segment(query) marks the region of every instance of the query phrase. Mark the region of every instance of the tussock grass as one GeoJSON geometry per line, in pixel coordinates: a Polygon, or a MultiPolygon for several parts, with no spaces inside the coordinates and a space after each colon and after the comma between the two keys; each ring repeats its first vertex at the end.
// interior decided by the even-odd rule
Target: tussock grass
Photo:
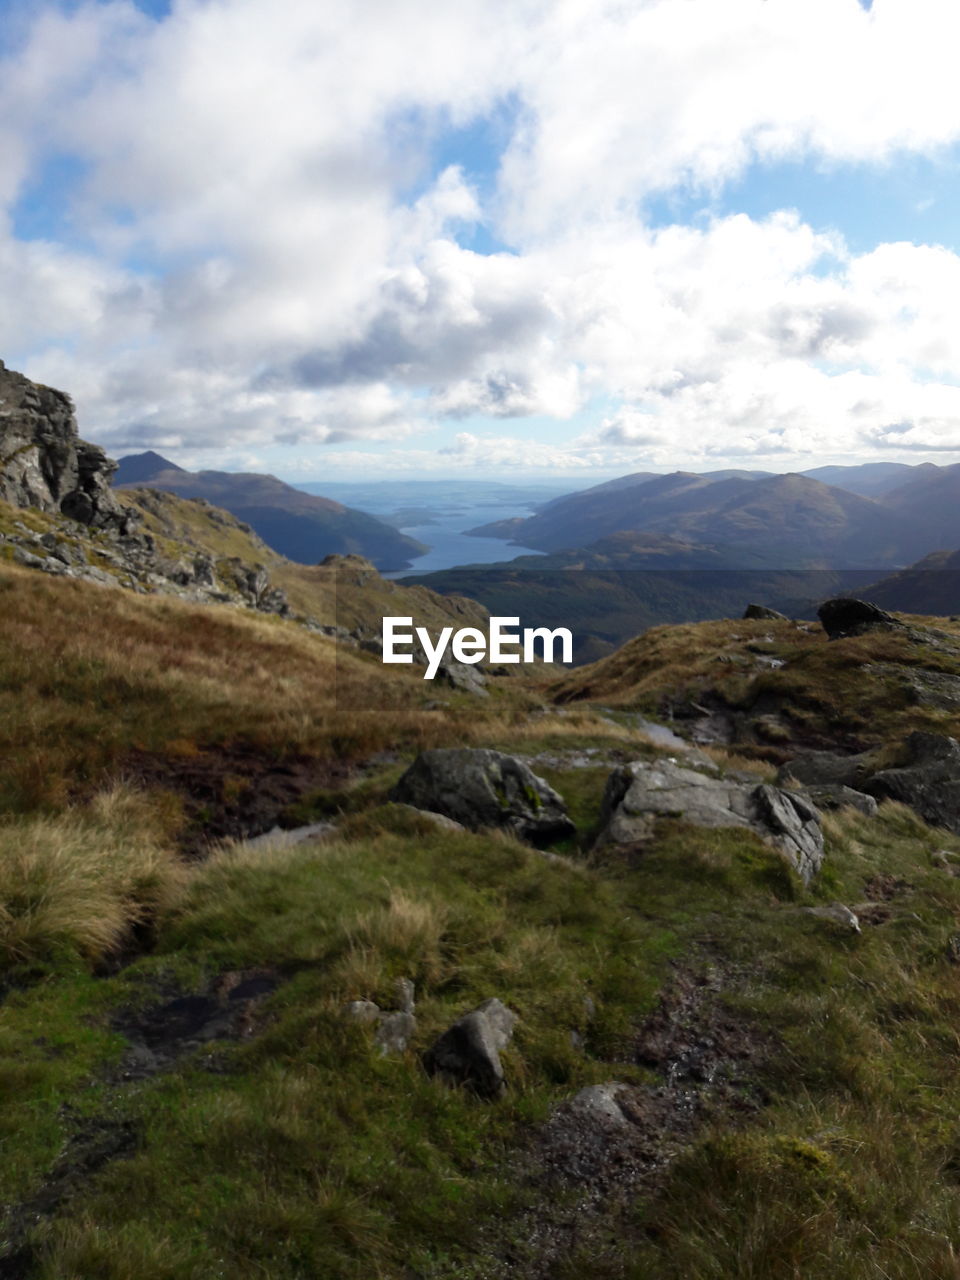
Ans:
{"type": "Polygon", "coordinates": [[[119,947],[132,929],[174,906],[185,882],[185,869],[172,852],[156,840],[156,813],[144,797],[121,787],[96,796],[88,806],[53,817],[12,818],[0,824],[0,958],[7,966],[73,954],[95,963],[119,947]]]}

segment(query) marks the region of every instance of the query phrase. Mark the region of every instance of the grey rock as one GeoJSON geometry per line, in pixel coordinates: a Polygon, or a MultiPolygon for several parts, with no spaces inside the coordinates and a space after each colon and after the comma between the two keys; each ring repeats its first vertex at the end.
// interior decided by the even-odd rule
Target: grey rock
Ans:
{"type": "Polygon", "coordinates": [[[356,1000],[349,1003],[346,1007],[347,1015],[362,1023],[373,1023],[379,1020],[381,1013],[379,1006],[374,1002],[367,1000],[356,1000]]]}
{"type": "Polygon", "coordinates": [[[380,1014],[380,1019],[374,1039],[382,1055],[405,1052],[416,1032],[417,1022],[412,1013],[403,1011],[380,1014]]]}
{"type": "Polygon", "coordinates": [[[900,629],[903,625],[891,615],[874,604],[854,598],[836,598],[824,602],[818,610],[818,616],[825,631],[831,639],[860,635],[872,629],[900,629]]]}
{"type": "Polygon", "coordinates": [[[397,806],[427,820],[440,829],[452,832],[464,832],[468,829],[461,823],[442,814],[419,808],[406,804],[397,806]]]}
{"type": "Polygon", "coordinates": [[[411,979],[402,977],[397,980],[396,985],[400,1010],[405,1013],[413,1014],[415,1006],[415,986],[411,979]]]}
{"type": "Polygon", "coordinates": [[[331,838],[336,830],[336,823],[323,821],[294,828],[284,829],[277,826],[262,834],[249,838],[244,842],[247,848],[271,848],[279,850],[291,847],[310,840],[321,840],[331,838]]]}
{"type": "Polygon", "coordinates": [[[565,1105],[569,1113],[588,1122],[606,1127],[621,1128],[628,1128],[631,1124],[618,1102],[619,1095],[629,1087],[619,1081],[609,1081],[604,1083],[583,1088],[572,1098],[565,1105]]]}
{"type": "Polygon", "coordinates": [[[64,393],[33,382],[21,375],[0,365],[0,498],[16,506],[36,508],[50,513],[60,512],[83,525],[124,529],[134,520],[110,492],[109,483],[116,466],[100,448],[79,439],[72,403],[64,393]]]}
{"type": "Polygon", "coordinates": [[[34,569],[38,570],[43,568],[45,560],[22,547],[15,547],[13,554],[14,562],[22,567],[34,569]]]}
{"type": "Polygon", "coordinates": [[[499,1053],[511,1040],[517,1016],[497,998],[487,1000],[453,1024],[424,1055],[423,1064],[429,1075],[437,1075],[452,1083],[464,1085],[486,1099],[498,1097],[505,1090],[505,1079],[499,1053]]]}
{"type": "Polygon", "coordinates": [[[809,786],[818,785],[851,787],[856,790],[869,772],[869,763],[866,755],[845,755],[823,751],[806,751],[798,753],[778,771],[778,782],[793,781],[809,786]]]}
{"type": "Polygon", "coordinates": [[[835,902],[827,906],[819,907],[805,907],[800,909],[805,913],[818,918],[830,921],[856,933],[862,933],[858,917],[851,909],[839,902],[835,902]]]}
{"type": "Polygon", "coordinates": [[[391,791],[390,799],[447,816],[469,828],[498,827],[511,831],[534,844],[546,844],[574,833],[575,829],[567,815],[563,798],[518,759],[493,750],[464,748],[460,749],[435,749],[421,753],[391,791]]]}
{"type": "Polygon", "coordinates": [[[911,806],[928,824],[944,827],[960,835],[960,746],[955,739],[942,735],[914,731],[906,741],[908,763],[902,767],[878,771],[863,784],[863,789],[878,800],[891,799],[911,806]]]}
{"type": "Polygon", "coordinates": [[[770,620],[776,620],[789,621],[784,614],[774,609],[755,603],[749,603],[742,615],[743,619],[770,620]]]}
{"type": "Polygon", "coordinates": [[[844,808],[852,808],[869,817],[875,816],[878,810],[878,804],[875,798],[867,794],[844,785],[824,784],[807,788],[805,793],[813,805],[822,810],[836,810],[844,808]]]}
{"type": "Polygon", "coordinates": [[[451,661],[442,661],[439,666],[435,678],[435,682],[450,687],[459,691],[485,697],[489,696],[484,675],[473,665],[451,661]]]}
{"type": "Polygon", "coordinates": [[[708,776],[668,761],[639,761],[617,767],[608,779],[601,815],[602,830],[595,847],[599,850],[612,845],[630,845],[651,838],[658,817],[677,816],[695,825],[711,828],[738,827],[752,830],[780,850],[808,884],[819,869],[823,858],[823,840],[819,812],[802,796],[767,785],[708,776]]]}

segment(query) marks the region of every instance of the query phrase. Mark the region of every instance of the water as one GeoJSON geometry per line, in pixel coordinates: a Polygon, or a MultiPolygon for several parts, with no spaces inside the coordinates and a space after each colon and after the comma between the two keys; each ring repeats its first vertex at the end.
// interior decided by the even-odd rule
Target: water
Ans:
{"type": "Polygon", "coordinates": [[[458,508],[434,512],[431,523],[411,526],[403,526],[402,532],[431,547],[429,552],[413,561],[410,569],[384,574],[389,578],[397,578],[465,565],[499,563],[524,555],[540,555],[544,553],[514,545],[507,540],[467,536],[463,531],[508,516],[526,516],[533,513],[532,507],[504,512],[502,507],[486,506],[458,508]]]}

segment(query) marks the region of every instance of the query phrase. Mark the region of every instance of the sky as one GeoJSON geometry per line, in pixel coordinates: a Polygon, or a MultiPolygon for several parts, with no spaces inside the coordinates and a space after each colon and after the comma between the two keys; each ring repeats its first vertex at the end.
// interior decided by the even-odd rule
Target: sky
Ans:
{"type": "Polygon", "coordinates": [[[960,463],[960,99],[956,77],[960,8],[951,0],[349,0],[0,0],[0,356],[8,366],[73,395],[82,434],[118,456],[153,448],[183,466],[269,471],[296,482],[385,478],[571,479],[584,484],[629,471],[739,467],[777,472],[864,461],[960,463]]]}

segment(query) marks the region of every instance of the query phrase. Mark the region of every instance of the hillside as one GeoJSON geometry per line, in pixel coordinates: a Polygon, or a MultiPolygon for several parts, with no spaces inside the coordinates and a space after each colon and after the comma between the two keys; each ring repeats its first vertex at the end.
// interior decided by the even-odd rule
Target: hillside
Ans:
{"type": "Polygon", "coordinates": [[[714,546],[659,534],[624,532],[606,537],[584,548],[538,556],[519,556],[505,564],[455,568],[403,580],[418,582],[438,592],[467,595],[483,604],[493,615],[521,617],[521,625],[569,626],[574,632],[574,663],[591,662],[649,627],[719,618],[739,618],[748,602],[758,602],[791,615],[810,616],[818,600],[842,590],[859,590],[874,577],[870,572],[810,570],[785,571],[766,567],[766,556],[729,546],[714,546]]]}
{"type": "Polygon", "coordinates": [[[638,845],[595,846],[612,769],[688,770],[706,786],[762,785],[801,742],[894,754],[905,732],[957,729],[957,712],[890,698],[892,671],[960,673],[960,629],[922,623],[830,642],[816,625],[742,621],[659,629],[602,663],[552,683],[492,679],[491,697],[426,696],[421,680],[286,620],[91,585],[1,566],[0,721],[14,769],[5,776],[0,842],[3,1142],[1,1275],[186,1279],[204,1277],[521,1277],[812,1277],[950,1274],[957,1105],[955,939],[960,835],[930,828],[902,803],[824,813],[825,866],[809,886],[755,833],[666,816],[638,845]],[[520,754],[563,796],[577,831],[542,853],[503,831],[461,829],[390,802],[391,788],[419,751],[477,745],[520,754]],[[425,1069],[429,1047],[452,1021],[495,995],[517,1019],[498,1054],[505,1084],[495,1097],[448,1085],[425,1069]],[[684,701],[718,698],[743,711],[745,727],[731,748],[657,747],[633,708],[671,709],[685,734],[684,701]],[[209,846],[199,836],[263,828],[275,820],[320,823],[302,844],[209,846]],[[773,697],[793,737],[772,747],[754,725],[773,697]],[[857,932],[831,903],[856,907],[857,932]]]}
{"type": "Polygon", "coordinates": [[[922,474],[911,478],[886,496],[885,502],[899,517],[914,520],[924,529],[927,537],[926,551],[942,550],[960,545],[960,464],[940,468],[920,469],[922,474]]]}
{"type": "Polygon", "coordinates": [[[869,597],[882,607],[912,613],[949,615],[960,612],[960,552],[940,551],[926,556],[916,563],[871,585],[869,589],[869,597]]]}
{"type": "Polygon", "coordinates": [[[426,550],[425,546],[365,512],[354,510],[330,499],[303,492],[269,475],[207,471],[192,473],[172,465],[157,454],[130,455],[120,461],[114,483],[116,489],[146,486],[172,492],[183,498],[202,499],[228,511],[251,526],[267,544],[289,559],[307,564],[316,564],[328,554],[360,554],[385,571],[409,567],[411,560],[426,550]]]}

